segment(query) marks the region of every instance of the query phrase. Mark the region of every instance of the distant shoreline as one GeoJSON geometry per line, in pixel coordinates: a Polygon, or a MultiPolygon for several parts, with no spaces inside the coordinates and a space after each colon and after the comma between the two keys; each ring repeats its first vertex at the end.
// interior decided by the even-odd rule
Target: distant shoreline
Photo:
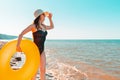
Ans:
{"type": "MultiPolygon", "coordinates": [[[[120,39],[46,39],[46,41],[99,41],[97,42],[102,41],[120,41],[120,39]]],[[[17,40],[19,38],[14,38],[16,39],[0,39],[0,41],[4,41],[7,42],[5,41],[17,40]]],[[[31,38],[26,38],[32,40],[34,39],[31,38]]],[[[23,39],[24,39],[24,38],[23,37],[23,39]]]]}
{"type": "MultiPolygon", "coordinates": [[[[109,39],[105,38],[107,39],[103,38],[98,38],[94,39],[96,38],[89,38],[87,39],[83,38],[85,39],[80,38],[82,39],[79,38],[77,39],[46,39],[49,40],[62,40],[60,41],[65,40],[86,40],[84,41],[89,40],[120,40],[120,38],[107,38],[109,39]]],[[[17,39],[18,37],[19,36],[5,34],[0,33],[0,40],[4,39],[2,40],[8,40],[17,39]]],[[[31,40],[33,39],[30,37],[23,37],[31,40]]],[[[66,36],[66,38],[67,38],[67,37],[66,36]]]]}

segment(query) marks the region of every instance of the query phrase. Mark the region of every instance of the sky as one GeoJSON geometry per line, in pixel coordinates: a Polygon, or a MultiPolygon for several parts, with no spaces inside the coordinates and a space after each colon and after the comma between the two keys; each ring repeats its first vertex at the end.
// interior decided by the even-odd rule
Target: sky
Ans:
{"type": "MultiPolygon", "coordinates": [[[[21,32],[23,30],[32,23],[34,19],[34,15],[33,14],[36,9],[41,9],[45,11],[51,12],[53,15],[54,29],[48,31],[47,39],[120,39],[120,0],[0,0],[0,33],[18,36],[21,32]]],[[[30,32],[24,35],[26,37],[32,37],[32,33],[30,32]]],[[[45,24],[49,25],[49,21],[46,17],[45,24]]]]}

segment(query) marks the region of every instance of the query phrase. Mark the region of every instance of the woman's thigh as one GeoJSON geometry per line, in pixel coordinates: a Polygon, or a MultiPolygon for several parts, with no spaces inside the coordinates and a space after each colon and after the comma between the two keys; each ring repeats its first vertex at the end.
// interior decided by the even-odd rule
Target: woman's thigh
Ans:
{"type": "Polygon", "coordinates": [[[44,67],[45,69],[46,63],[46,56],[44,51],[43,51],[40,57],[40,67],[44,67]]]}

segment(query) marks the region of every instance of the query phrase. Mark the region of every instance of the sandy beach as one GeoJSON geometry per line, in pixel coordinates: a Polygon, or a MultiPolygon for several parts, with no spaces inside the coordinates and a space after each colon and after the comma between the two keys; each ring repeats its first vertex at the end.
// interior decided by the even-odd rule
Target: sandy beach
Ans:
{"type": "Polygon", "coordinates": [[[2,41],[0,41],[0,50],[3,46],[4,45],[8,42],[2,41]]]}

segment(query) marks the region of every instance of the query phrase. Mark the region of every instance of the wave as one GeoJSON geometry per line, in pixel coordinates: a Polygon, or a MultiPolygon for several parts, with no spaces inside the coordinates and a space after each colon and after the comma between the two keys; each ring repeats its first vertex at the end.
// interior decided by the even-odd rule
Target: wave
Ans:
{"type": "Polygon", "coordinates": [[[60,57],[62,56],[56,54],[54,50],[48,50],[47,48],[46,52],[47,56],[47,73],[52,75],[53,77],[54,75],[54,79],[52,80],[120,80],[120,78],[116,78],[115,76],[109,74],[103,70],[101,70],[101,69],[89,64],[78,61],[74,61],[70,59],[64,57],[60,57]]]}

